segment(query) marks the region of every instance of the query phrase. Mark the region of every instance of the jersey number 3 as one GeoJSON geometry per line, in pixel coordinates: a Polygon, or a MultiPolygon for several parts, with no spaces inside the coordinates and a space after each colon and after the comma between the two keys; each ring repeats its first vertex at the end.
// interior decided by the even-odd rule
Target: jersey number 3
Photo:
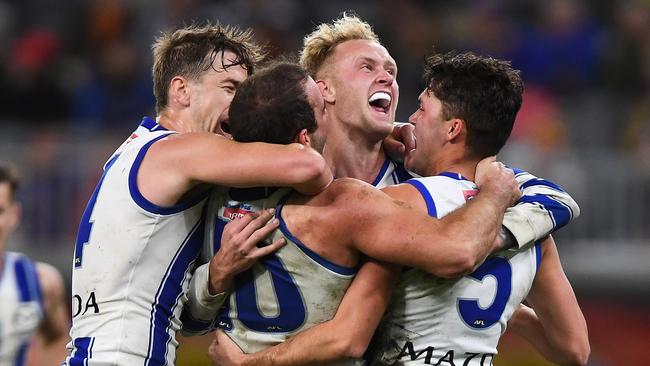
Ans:
{"type": "Polygon", "coordinates": [[[482,283],[486,277],[491,276],[496,279],[496,293],[492,302],[488,307],[481,307],[478,299],[459,298],[457,304],[459,313],[463,321],[470,327],[476,329],[484,329],[489,327],[498,322],[504,312],[511,293],[512,269],[509,262],[505,258],[499,257],[491,257],[486,260],[477,270],[468,276],[482,283]]]}

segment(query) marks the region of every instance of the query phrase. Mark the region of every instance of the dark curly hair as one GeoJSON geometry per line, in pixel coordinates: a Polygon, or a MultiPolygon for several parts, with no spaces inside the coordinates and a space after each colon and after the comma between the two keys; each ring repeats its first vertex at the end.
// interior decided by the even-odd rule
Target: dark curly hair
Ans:
{"type": "Polygon", "coordinates": [[[464,53],[449,52],[442,54],[436,54],[426,57],[423,78],[428,92],[433,93],[443,104],[442,114],[445,119],[458,118],[464,120],[468,131],[467,146],[473,157],[482,158],[497,154],[509,137],[513,127],[516,115],[522,105],[523,84],[519,71],[512,68],[509,62],[487,57],[478,56],[470,52],[464,53]]]}

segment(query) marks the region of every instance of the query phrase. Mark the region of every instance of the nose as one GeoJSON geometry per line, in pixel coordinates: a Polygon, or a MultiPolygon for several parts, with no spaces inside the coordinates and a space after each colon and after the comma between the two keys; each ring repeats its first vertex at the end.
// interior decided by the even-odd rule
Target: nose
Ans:
{"type": "Polygon", "coordinates": [[[381,84],[392,85],[395,79],[393,74],[391,74],[388,70],[384,70],[380,73],[378,81],[381,84]]]}
{"type": "Polygon", "coordinates": [[[416,117],[417,111],[413,113],[412,113],[409,118],[408,121],[410,124],[415,125],[416,123],[416,117]]]}

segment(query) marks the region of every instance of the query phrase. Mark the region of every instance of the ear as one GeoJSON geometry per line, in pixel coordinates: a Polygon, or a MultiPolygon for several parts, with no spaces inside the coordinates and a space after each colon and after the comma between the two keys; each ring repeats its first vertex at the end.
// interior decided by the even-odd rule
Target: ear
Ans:
{"type": "Polygon", "coordinates": [[[336,93],[331,82],[323,79],[321,79],[316,81],[316,83],[323,97],[325,102],[330,104],[334,104],[336,99],[336,93]]]}
{"type": "Polygon", "coordinates": [[[449,141],[451,141],[459,138],[465,130],[465,123],[462,119],[456,118],[455,118],[451,120],[450,121],[447,133],[447,137],[449,141]]]}
{"type": "Polygon", "coordinates": [[[175,76],[170,82],[169,94],[168,96],[169,100],[169,104],[179,104],[185,107],[189,106],[190,102],[190,98],[191,94],[188,80],[181,76],[175,76]]]}
{"type": "Polygon", "coordinates": [[[310,145],[311,140],[308,133],[307,129],[302,129],[296,137],[294,141],[302,145],[307,147],[311,147],[311,143],[310,145]]]}

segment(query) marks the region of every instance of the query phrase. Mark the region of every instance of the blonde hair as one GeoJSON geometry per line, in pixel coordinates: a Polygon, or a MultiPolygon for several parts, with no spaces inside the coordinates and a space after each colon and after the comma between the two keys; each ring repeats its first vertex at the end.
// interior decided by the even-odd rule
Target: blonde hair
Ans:
{"type": "Polygon", "coordinates": [[[300,64],[314,78],[327,59],[332,53],[334,48],[339,44],[351,40],[371,40],[380,43],[377,35],[369,24],[353,14],[348,14],[344,12],[341,17],[337,19],[332,23],[325,23],[320,25],[311,33],[304,37],[303,48],[300,54],[300,64]]]}
{"type": "Polygon", "coordinates": [[[202,26],[194,24],[163,34],[157,38],[152,48],[154,61],[152,71],[154,87],[154,94],[156,98],[156,109],[158,113],[167,106],[168,90],[171,79],[176,76],[183,76],[189,79],[196,80],[206,71],[213,66],[213,62],[218,61],[224,69],[232,66],[241,65],[249,75],[253,73],[255,67],[265,57],[265,49],[253,41],[251,28],[243,30],[237,27],[209,23],[202,26]],[[230,63],[226,63],[225,59],[215,60],[220,51],[231,51],[238,57],[230,63]]]}

